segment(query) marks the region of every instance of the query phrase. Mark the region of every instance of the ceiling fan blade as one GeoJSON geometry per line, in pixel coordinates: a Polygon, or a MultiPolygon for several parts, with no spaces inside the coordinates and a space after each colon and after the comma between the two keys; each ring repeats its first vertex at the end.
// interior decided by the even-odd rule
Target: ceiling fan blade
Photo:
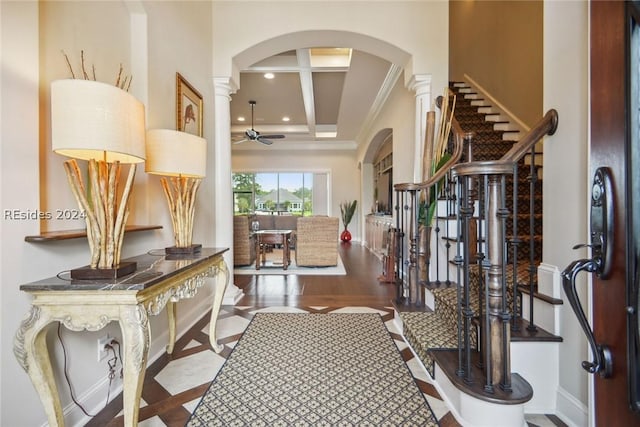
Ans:
{"type": "Polygon", "coordinates": [[[254,109],[256,101],[252,100],[248,100],[251,107],[251,128],[246,130],[245,133],[246,139],[237,143],[243,142],[248,140],[255,141],[259,142],[266,145],[271,145],[274,143],[269,139],[280,139],[285,137],[285,135],[276,135],[278,134],[270,135],[263,135],[261,134],[253,128],[254,120],[254,109]]]}
{"type": "Polygon", "coordinates": [[[255,140],[263,144],[268,145],[272,145],[273,143],[273,142],[267,139],[265,139],[261,136],[255,140]]]}
{"type": "Polygon", "coordinates": [[[233,143],[234,145],[250,141],[250,139],[241,139],[243,140],[234,141],[233,143]]]}

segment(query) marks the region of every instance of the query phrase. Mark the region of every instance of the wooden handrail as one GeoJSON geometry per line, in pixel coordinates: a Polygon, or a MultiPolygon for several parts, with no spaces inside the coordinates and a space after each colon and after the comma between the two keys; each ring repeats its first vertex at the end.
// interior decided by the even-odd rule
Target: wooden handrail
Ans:
{"type": "Polygon", "coordinates": [[[524,157],[541,138],[546,135],[553,135],[557,129],[558,123],[558,112],[554,109],[550,109],[527,134],[500,159],[504,161],[517,162],[524,157]]]}
{"type": "Polygon", "coordinates": [[[523,158],[544,135],[553,135],[557,129],[558,123],[558,112],[554,109],[550,109],[543,117],[527,134],[506,153],[499,160],[474,162],[460,164],[453,167],[453,172],[454,176],[476,175],[487,174],[510,174],[514,164],[523,158]]]}

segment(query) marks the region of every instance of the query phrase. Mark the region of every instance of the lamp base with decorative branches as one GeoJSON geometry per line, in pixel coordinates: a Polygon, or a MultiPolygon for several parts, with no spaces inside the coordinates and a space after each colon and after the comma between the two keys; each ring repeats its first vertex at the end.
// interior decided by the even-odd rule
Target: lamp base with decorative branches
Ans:
{"type": "Polygon", "coordinates": [[[202,180],[201,178],[195,178],[179,176],[177,177],[162,177],[161,182],[169,207],[174,234],[175,246],[165,248],[165,253],[172,255],[186,255],[196,253],[201,250],[202,244],[192,244],[193,226],[195,208],[196,194],[202,180]]]}
{"type": "Polygon", "coordinates": [[[86,188],[82,180],[80,170],[75,159],[64,162],[67,178],[73,193],[80,208],[86,214],[85,219],[87,226],[87,236],[91,254],[91,260],[88,266],[71,270],[71,279],[108,279],[120,277],[134,272],[137,267],[135,262],[120,263],[120,259],[126,221],[129,214],[128,204],[137,164],[131,164],[127,178],[119,201],[117,200],[119,179],[121,166],[119,161],[109,163],[104,161],[88,160],[88,180],[86,188]]]}
{"type": "Polygon", "coordinates": [[[206,171],[206,140],[198,136],[179,131],[166,129],[153,129],[147,131],[146,146],[146,158],[145,169],[148,173],[161,176],[161,184],[168,203],[174,235],[175,246],[165,248],[165,254],[178,256],[192,254],[200,251],[201,245],[192,243],[193,228],[196,197],[197,192],[206,171]]]}
{"type": "Polygon", "coordinates": [[[144,105],[133,96],[116,86],[89,80],[66,79],[54,81],[51,85],[51,145],[54,152],[72,158],[63,164],[68,181],[79,206],[84,212],[87,226],[87,234],[91,255],[89,266],[70,271],[72,279],[111,279],[129,274],[136,270],[136,265],[120,263],[125,226],[129,212],[128,205],[136,170],[136,164],[145,161],[145,122],[144,105]],[[121,164],[131,164],[119,201],[118,194],[121,164]],[[76,159],[88,160],[88,175],[86,188],[83,182],[76,159]]]}

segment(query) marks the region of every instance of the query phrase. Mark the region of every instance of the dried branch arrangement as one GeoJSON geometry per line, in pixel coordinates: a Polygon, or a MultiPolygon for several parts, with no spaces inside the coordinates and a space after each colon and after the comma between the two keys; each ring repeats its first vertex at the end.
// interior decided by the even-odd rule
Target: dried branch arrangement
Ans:
{"type": "MultiPolygon", "coordinates": [[[[85,213],[88,242],[91,254],[90,268],[111,268],[119,266],[125,227],[129,212],[128,203],[136,171],[136,163],[129,165],[129,172],[119,200],[118,193],[121,166],[119,160],[111,163],[104,160],[89,160],[87,186],[83,182],[80,169],[75,159],[71,159],[64,162],[65,170],[69,184],[79,206],[85,213]]],[[[131,81],[130,77],[122,78],[122,65],[115,84],[119,88],[128,91],[131,81]]],[[[92,78],[86,73],[84,54],[82,50],[81,55],[81,67],[83,79],[96,81],[94,65],[92,67],[92,78]]],[[[63,53],[72,76],[76,77],[67,55],[63,53]]]]}
{"type": "MultiPolygon", "coordinates": [[[[119,69],[116,80],[114,84],[117,87],[128,92],[131,86],[132,76],[122,76],[123,70],[123,66],[124,65],[120,64],[119,69]]],[[[97,81],[95,69],[95,65],[91,65],[91,78],[86,70],[85,61],[84,51],[81,49],[81,65],[82,79],[86,80],[90,80],[97,81]]],[[[76,75],[74,71],[68,56],[63,50],[62,52],[71,75],[73,79],[76,79],[76,75]]]]}
{"type": "MultiPolygon", "coordinates": [[[[440,121],[436,133],[435,124],[435,112],[431,111],[427,113],[426,126],[425,143],[423,157],[423,183],[433,177],[436,173],[451,157],[446,151],[448,145],[455,108],[456,98],[454,94],[451,99],[449,90],[445,89],[442,101],[440,121]]],[[[435,203],[441,186],[439,182],[434,188],[429,188],[421,192],[420,197],[420,205],[419,222],[423,225],[431,226],[433,220],[435,209],[435,203]]]]}
{"type": "Polygon", "coordinates": [[[169,179],[162,177],[161,182],[169,207],[174,232],[174,236],[176,247],[183,248],[191,246],[192,242],[192,236],[195,207],[196,194],[201,182],[201,178],[172,177],[169,179]]]}
{"type": "Polygon", "coordinates": [[[451,130],[451,124],[453,119],[455,108],[456,97],[450,98],[450,93],[448,89],[445,89],[442,101],[440,120],[437,131],[437,135],[435,135],[435,112],[432,111],[427,114],[427,129],[425,138],[425,142],[423,162],[423,182],[432,177],[441,165],[443,157],[445,156],[451,130]]]}

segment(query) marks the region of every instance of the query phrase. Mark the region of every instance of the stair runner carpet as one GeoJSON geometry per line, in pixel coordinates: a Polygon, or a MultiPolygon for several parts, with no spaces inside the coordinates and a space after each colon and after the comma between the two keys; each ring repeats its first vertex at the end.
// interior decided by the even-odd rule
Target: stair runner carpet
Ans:
{"type": "MultiPolygon", "coordinates": [[[[457,330],[457,289],[453,287],[434,287],[430,289],[434,297],[435,310],[427,312],[403,312],[400,306],[398,311],[403,323],[403,334],[430,374],[434,376],[434,363],[428,349],[458,349],[457,330]]],[[[471,100],[464,98],[464,93],[460,93],[458,88],[452,85],[451,89],[457,94],[455,116],[464,131],[474,131],[473,147],[473,161],[498,160],[513,146],[514,141],[503,140],[503,131],[494,130],[494,122],[486,121],[486,114],[478,113],[478,105],[471,105],[471,100]]],[[[529,227],[530,196],[529,187],[529,169],[522,161],[519,166],[517,207],[518,211],[518,237],[523,241],[518,248],[517,278],[513,278],[512,249],[509,250],[509,263],[506,268],[506,280],[508,288],[507,303],[511,308],[513,303],[513,285],[514,281],[520,285],[528,284],[529,278],[528,266],[530,262],[529,227]]],[[[534,263],[538,264],[541,260],[542,242],[542,207],[541,180],[536,183],[536,193],[533,201],[534,211],[534,263]]],[[[471,308],[475,313],[479,313],[479,289],[481,281],[480,271],[476,263],[470,266],[470,300],[471,308]]],[[[513,180],[508,180],[506,187],[506,204],[509,209],[513,209],[513,180]]],[[[513,215],[506,220],[507,239],[513,235],[513,215]]],[[[472,327],[471,348],[477,348],[477,338],[476,329],[472,327]]],[[[467,161],[465,152],[462,161],[467,161]]]]}

